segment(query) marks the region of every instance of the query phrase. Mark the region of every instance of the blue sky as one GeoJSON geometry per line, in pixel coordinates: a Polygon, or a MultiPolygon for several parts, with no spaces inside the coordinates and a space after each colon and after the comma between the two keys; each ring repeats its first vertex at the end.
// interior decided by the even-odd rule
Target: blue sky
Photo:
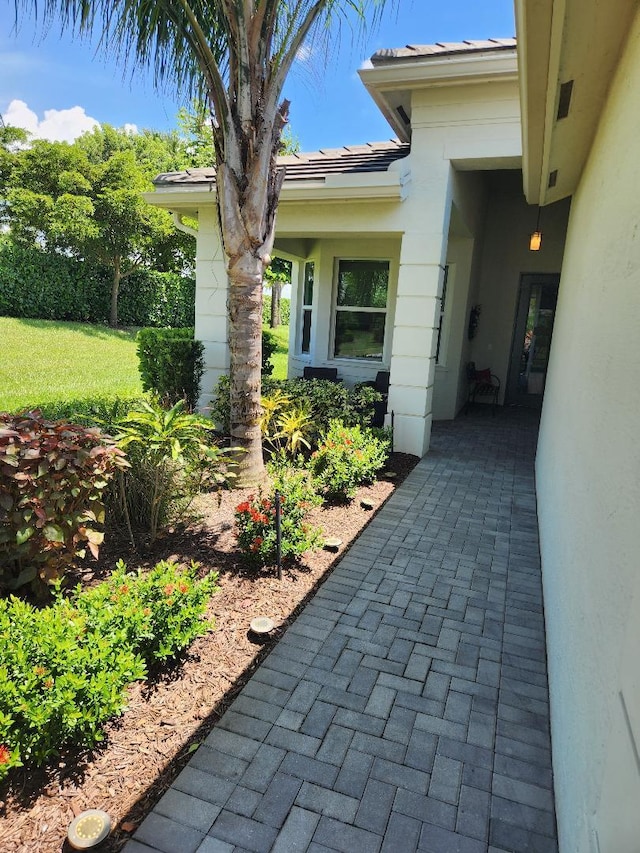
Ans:
{"type": "MultiPolygon", "coordinates": [[[[285,96],[291,100],[291,126],[304,151],[391,138],[392,132],[363,87],[355,70],[378,48],[468,39],[511,37],[515,34],[512,0],[400,0],[395,9],[390,2],[378,27],[353,41],[349,27],[343,27],[339,41],[336,37],[328,56],[314,50],[294,68],[285,88],[285,96]]],[[[61,35],[55,25],[44,39],[28,19],[14,30],[14,0],[0,0],[0,113],[46,137],[70,138],[93,120],[118,126],[131,125],[161,129],[175,128],[175,117],[182,100],[155,91],[150,81],[138,73],[134,79],[123,78],[122,70],[113,62],[96,56],[93,46],[61,35]]]]}

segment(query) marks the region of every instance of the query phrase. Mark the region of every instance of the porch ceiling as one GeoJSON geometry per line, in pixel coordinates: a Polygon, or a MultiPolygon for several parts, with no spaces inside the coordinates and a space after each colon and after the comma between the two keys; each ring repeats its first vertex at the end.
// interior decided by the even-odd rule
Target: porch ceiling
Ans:
{"type": "Polygon", "coordinates": [[[637,0],[536,0],[515,0],[522,111],[524,191],[529,203],[544,205],[569,196],[574,192],[590,150],[608,90],[633,18],[638,9],[637,0]],[[573,82],[566,116],[558,118],[561,85],[573,82]]]}

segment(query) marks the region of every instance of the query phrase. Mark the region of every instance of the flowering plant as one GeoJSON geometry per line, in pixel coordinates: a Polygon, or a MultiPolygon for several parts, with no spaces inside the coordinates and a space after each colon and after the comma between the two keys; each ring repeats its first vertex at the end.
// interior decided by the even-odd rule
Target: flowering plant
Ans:
{"type": "Polygon", "coordinates": [[[307,511],[319,502],[317,497],[309,485],[305,471],[292,471],[287,474],[280,472],[274,482],[272,492],[266,496],[261,493],[250,496],[236,507],[235,514],[237,539],[241,551],[253,562],[265,565],[275,565],[277,555],[275,490],[281,491],[281,555],[283,562],[293,562],[299,559],[303,553],[319,546],[321,539],[321,531],[304,522],[307,511]]]}
{"type": "Polygon", "coordinates": [[[380,430],[375,435],[372,430],[358,426],[350,427],[345,426],[339,421],[332,421],[329,429],[319,447],[311,456],[309,466],[318,488],[322,491],[326,500],[333,501],[347,501],[352,498],[358,485],[373,481],[378,470],[383,467],[388,457],[390,448],[390,437],[383,434],[380,438],[380,430]]]}
{"type": "Polygon", "coordinates": [[[121,562],[108,580],[88,590],[77,589],[66,598],[58,592],[52,604],[39,609],[15,597],[0,598],[0,780],[21,763],[40,766],[69,744],[90,746],[102,740],[104,723],[126,708],[126,686],[146,676],[149,667],[175,655],[212,627],[203,617],[211,594],[216,590],[217,573],[198,579],[196,565],[184,570],[172,563],[162,562],[147,572],[130,573],[121,562]]]}

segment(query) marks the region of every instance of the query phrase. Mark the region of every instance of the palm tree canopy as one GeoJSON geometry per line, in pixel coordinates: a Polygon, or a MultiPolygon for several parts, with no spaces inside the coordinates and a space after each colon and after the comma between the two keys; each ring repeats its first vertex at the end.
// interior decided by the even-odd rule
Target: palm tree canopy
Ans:
{"type": "Polygon", "coordinates": [[[22,7],[34,8],[44,25],[60,22],[63,29],[71,29],[80,34],[100,33],[100,48],[117,56],[126,68],[151,67],[157,86],[168,84],[191,96],[207,96],[216,124],[231,133],[230,122],[246,126],[255,114],[256,105],[268,115],[276,108],[287,75],[300,47],[310,35],[322,37],[351,18],[376,21],[385,0],[15,0],[16,12],[22,7]]]}

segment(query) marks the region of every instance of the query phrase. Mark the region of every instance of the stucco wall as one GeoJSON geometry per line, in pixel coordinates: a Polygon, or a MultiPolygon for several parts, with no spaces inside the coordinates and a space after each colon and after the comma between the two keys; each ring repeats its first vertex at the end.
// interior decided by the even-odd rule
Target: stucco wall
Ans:
{"type": "Polygon", "coordinates": [[[452,193],[453,207],[447,247],[447,263],[449,267],[443,329],[439,358],[436,366],[433,399],[433,420],[453,419],[466,400],[465,364],[468,360],[468,344],[466,336],[466,327],[471,294],[476,291],[486,210],[485,172],[454,172],[452,183],[452,193]]]}
{"type": "Polygon", "coordinates": [[[527,205],[522,193],[522,176],[520,171],[498,171],[487,176],[487,206],[481,266],[477,291],[473,294],[472,303],[482,305],[476,334],[468,351],[470,360],[474,361],[478,369],[490,368],[501,380],[501,404],[504,400],[521,273],[557,273],[561,270],[569,203],[563,201],[544,209],[541,214],[540,224],[543,235],[542,249],[537,252],[529,252],[529,236],[536,226],[537,208],[527,205]]]}
{"type": "Polygon", "coordinates": [[[548,639],[554,767],[561,853],[636,853],[640,848],[640,783],[638,760],[640,741],[640,685],[638,654],[640,647],[640,341],[640,209],[638,201],[640,170],[637,141],[640,137],[640,22],[637,18],[610,93],[585,171],[572,204],[537,458],[537,485],[548,639]]]}

